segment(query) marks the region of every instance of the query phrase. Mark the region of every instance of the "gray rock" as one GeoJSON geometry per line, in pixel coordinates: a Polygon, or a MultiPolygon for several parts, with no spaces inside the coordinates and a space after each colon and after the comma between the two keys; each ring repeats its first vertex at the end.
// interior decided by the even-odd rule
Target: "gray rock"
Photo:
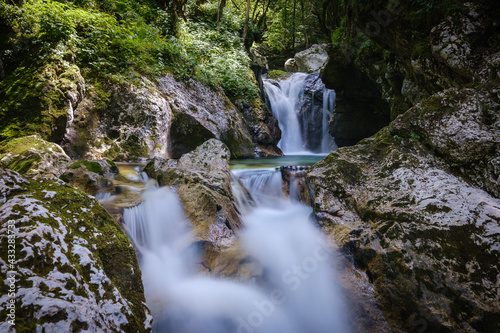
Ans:
{"type": "MultiPolygon", "coordinates": [[[[203,138],[207,140],[214,137],[223,142],[228,146],[233,156],[241,158],[244,157],[249,157],[253,155],[253,147],[250,134],[244,122],[243,117],[237,109],[225,95],[221,89],[215,90],[205,86],[196,81],[190,81],[189,85],[176,81],[170,74],[160,79],[159,84],[159,90],[166,96],[173,114],[183,113],[189,115],[210,132],[214,135],[213,136],[207,135],[203,138]]],[[[192,150],[197,146],[190,145],[192,150]]]]}
{"type": "Polygon", "coordinates": [[[394,330],[413,331],[422,326],[427,330],[448,330],[462,332],[479,330],[494,331],[500,329],[498,322],[490,319],[499,315],[500,268],[496,264],[500,259],[500,200],[470,183],[467,174],[456,173],[455,168],[446,159],[433,155],[459,157],[465,160],[475,160],[476,165],[486,165],[492,149],[480,153],[484,145],[490,148],[497,129],[493,126],[485,127],[477,101],[482,99],[481,95],[469,90],[460,91],[459,98],[451,99],[459,92],[452,90],[424,101],[396,120],[390,128],[384,129],[371,138],[361,141],[358,145],[339,149],[314,167],[307,177],[313,196],[313,203],[315,214],[324,231],[334,238],[353,259],[357,266],[365,270],[372,281],[385,315],[394,330]],[[434,98],[452,103],[449,108],[434,104],[434,98]],[[427,115],[423,111],[427,102],[438,107],[427,115]],[[421,131],[417,133],[409,131],[411,124],[419,124],[421,131]],[[460,125],[468,128],[457,131],[455,136],[447,132],[460,125]],[[484,135],[486,140],[479,139],[478,134],[484,135]],[[461,141],[462,147],[454,146],[461,141]],[[469,154],[468,149],[477,153],[469,154]]]}
{"type": "MultiPolygon", "coordinates": [[[[329,58],[328,53],[329,46],[326,44],[314,44],[309,48],[294,55],[295,63],[297,67],[297,71],[302,72],[310,73],[314,73],[318,72],[324,68],[329,58]]],[[[286,63],[285,68],[286,70],[286,63]]]]}
{"type": "MultiPolygon", "coordinates": [[[[13,276],[15,281],[16,318],[15,325],[11,325],[5,320],[0,323],[0,332],[36,331],[69,332],[78,329],[93,331],[97,330],[119,332],[149,332],[151,328],[151,317],[145,303],[140,271],[132,244],[120,227],[99,204],[96,199],[58,180],[44,179],[29,181],[13,171],[0,169],[0,190],[5,200],[0,208],[0,254],[6,261],[0,261],[0,277],[4,282],[13,276]],[[16,254],[13,261],[7,261],[7,243],[16,245],[16,254]],[[7,232],[14,229],[14,234],[7,232]]],[[[0,314],[7,319],[9,299],[8,293],[2,293],[0,300],[0,314]]]]}

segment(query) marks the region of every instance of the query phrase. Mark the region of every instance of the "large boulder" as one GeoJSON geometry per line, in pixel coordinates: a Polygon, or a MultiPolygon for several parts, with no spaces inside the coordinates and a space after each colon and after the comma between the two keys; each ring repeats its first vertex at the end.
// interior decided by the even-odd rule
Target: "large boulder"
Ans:
{"type": "Polygon", "coordinates": [[[9,318],[11,300],[15,299],[15,326],[4,320],[0,325],[0,332],[33,332],[37,331],[64,332],[80,331],[147,332],[151,330],[151,318],[145,303],[140,271],[133,246],[121,228],[99,204],[96,199],[58,180],[44,179],[30,180],[13,171],[0,169],[0,192],[2,197],[0,211],[0,255],[5,261],[0,261],[0,278],[7,283],[1,284],[0,313],[3,318],[9,318]],[[8,297],[14,291],[15,298],[8,297]]]}
{"type": "Polygon", "coordinates": [[[324,68],[329,58],[328,52],[329,46],[326,44],[313,44],[311,47],[298,53],[294,55],[295,64],[298,72],[314,73],[318,72],[324,68]]]}
{"type": "Polygon", "coordinates": [[[500,269],[496,264],[500,259],[500,200],[495,197],[494,183],[498,178],[498,168],[489,168],[491,158],[498,155],[498,145],[493,138],[498,138],[498,118],[486,111],[498,107],[490,102],[490,109],[485,109],[479,101],[485,102],[484,96],[469,90],[460,91],[450,90],[424,101],[371,138],[361,141],[358,145],[339,149],[315,166],[307,176],[313,196],[313,203],[315,214],[324,231],[337,241],[346,253],[352,257],[356,265],[366,271],[372,282],[385,316],[394,330],[414,331],[467,332],[494,332],[500,329],[498,320],[499,310],[500,269]]]}
{"type": "Polygon", "coordinates": [[[179,143],[185,147],[187,143],[175,138],[176,135],[182,137],[191,136],[191,143],[188,150],[184,149],[178,149],[176,145],[169,148],[170,157],[174,158],[178,158],[185,152],[194,150],[201,143],[211,138],[215,138],[225,143],[231,151],[231,155],[238,158],[253,156],[253,147],[251,137],[241,114],[220,88],[214,90],[196,81],[190,81],[189,85],[175,80],[173,76],[167,75],[159,80],[159,89],[167,98],[174,118],[181,114],[187,115],[191,118],[190,122],[197,123],[200,130],[187,133],[191,129],[187,128],[183,131],[177,128],[172,128],[171,136],[174,141],[179,143]],[[200,125],[205,129],[201,130],[200,125]]]}
{"type": "Polygon", "coordinates": [[[229,159],[230,155],[228,148],[221,142],[215,139],[211,139],[201,145],[194,151],[184,155],[178,160],[165,160],[157,157],[145,166],[145,172],[151,177],[157,179],[160,186],[169,186],[174,189],[181,201],[185,213],[190,222],[195,235],[195,241],[202,252],[202,267],[209,273],[219,276],[229,276],[241,278],[251,273],[252,260],[245,260],[245,255],[237,240],[236,234],[242,227],[242,223],[231,188],[230,181],[229,159]]]}
{"type": "Polygon", "coordinates": [[[38,135],[32,135],[30,136],[22,137],[7,141],[0,144],[0,167],[10,169],[18,172],[30,178],[40,178],[42,177],[57,178],[63,173],[70,164],[71,160],[59,145],[44,140],[38,135]]]}
{"type": "Polygon", "coordinates": [[[191,152],[184,155],[178,160],[165,160],[155,159],[145,167],[145,172],[151,177],[157,179],[160,186],[174,186],[180,198],[188,218],[192,223],[194,232],[203,240],[208,240],[214,228],[228,229],[230,235],[241,228],[242,223],[236,208],[230,185],[230,171],[229,166],[230,152],[226,145],[215,139],[210,139],[191,152]]]}
{"type": "Polygon", "coordinates": [[[242,115],[226,96],[220,87],[214,89],[192,80],[187,84],[176,80],[172,75],[168,74],[154,83],[143,77],[139,85],[129,84],[118,85],[108,88],[108,93],[101,92],[101,96],[89,94],[74,112],[74,120],[68,129],[63,147],[74,158],[126,160],[132,161],[156,157],[169,158],[178,158],[183,154],[194,150],[198,145],[211,138],[216,138],[222,141],[230,148],[232,156],[239,158],[253,156],[254,149],[251,136],[242,115]]]}

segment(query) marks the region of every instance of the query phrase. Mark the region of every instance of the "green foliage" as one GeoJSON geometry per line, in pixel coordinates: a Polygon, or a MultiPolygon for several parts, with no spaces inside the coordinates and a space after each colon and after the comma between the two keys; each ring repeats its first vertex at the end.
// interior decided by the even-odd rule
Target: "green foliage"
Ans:
{"type": "Polygon", "coordinates": [[[39,98],[44,87],[36,82],[41,75],[39,69],[55,62],[75,62],[87,82],[96,86],[101,82],[126,82],[144,75],[154,76],[172,72],[177,78],[187,82],[194,78],[214,87],[220,84],[229,97],[254,97],[257,93],[248,71],[249,59],[245,52],[239,36],[243,21],[231,11],[225,11],[218,28],[213,17],[217,4],[208,2],[199,6],[197,19],[178,25],[179,34],[171,37],[172,14],[160,9],[146,0],[131,0],[111,1],[81,0],[69,1],[34,0],[19,6],[0,2],[0,16],[13,32],[10,44],[15,46],[3,52],[2,59],[8,75],[0,84],[0,94],[7,100],[0,108],[12,110],[16,103],[23,109],[43,109],[39,98]],[[19,94],[13,94],[12,90],[20,89],[25,94],[34,94],[25,98],[19,94]]]}

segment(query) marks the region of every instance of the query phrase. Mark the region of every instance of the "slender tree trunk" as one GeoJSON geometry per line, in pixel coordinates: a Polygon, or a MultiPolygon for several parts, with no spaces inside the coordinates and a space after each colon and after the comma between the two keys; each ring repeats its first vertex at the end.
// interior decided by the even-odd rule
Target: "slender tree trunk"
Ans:
{"type": "Polygon", "coordinates": [[[256,17],[255,18],[257,7],[258,9],[259,0],[256,0],[252,14],[252,21],[253,23],[257,22],[255,21],[256,17]]]}
{"type": "Polygon", "coordinates": [[[226,0],[218,0],[220,1],[218,6],[217,17],[216,23],[217,21],[217,27],[219,24],[219,22],[222,16],[224,8],[225,8],[226,4],[226,0]]]}
{"type": "Polygon", "coordinates": [[[302,24],[303,28],[304,40],[306,48],[310,47],[309,46],[307,31],[307,29],[305,19],[305,15],[304,0],[301,0],[301,12],[302,24]]]}
{"type": "Polygon", "coordinates": [[[242,37],[244,42],[245,42],[248,29],[249,14],[250,10],[251,2],[250,0],[247,0],[246,15],[244,27],[243,33],[242,37]]]}
{"type": "Polygon", "coordinates": [[[296,17],[296,0],[294,0],[293,3],[293,8],[291,24],[292,24],[292,41],[291,48],[293,49],[295,48],[296,30],[296,23],[295,25],[296,17]]]}
{"type": "Polygon", "coordinates": [[[265,19],[266,21],[267,12],[271,3],[271,0],[268,0],[267,5],[265,8],[263,13],[260,19],[259,20],[258,24],[257,24],[259,28],[263,29],[264,27],[265,19]]]}

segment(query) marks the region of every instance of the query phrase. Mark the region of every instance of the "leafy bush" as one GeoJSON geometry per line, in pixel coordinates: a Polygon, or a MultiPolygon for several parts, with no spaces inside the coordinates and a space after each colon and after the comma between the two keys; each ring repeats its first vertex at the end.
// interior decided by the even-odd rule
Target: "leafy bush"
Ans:
{"type": "MultiPolygon", "coordinates": [[[[10,69],[35,68],[54,61],[63,59],[70,61],[75,60],[85,78],[95,82],[102,81],[127,81],[143,75],[161,75],[171,71],[178,79],[186,81],[193,78],[213,86],[220,84],[229,97],[254,97],[257,92],[248,73],[249,59],[244,51],[239,32],[241,20],[227,9],[218,26],[212,17],[217,8],[215,3],[207,3],[200,6],[200,14],[196,20],[181,24],[180,33],[177,37],[168,35],[171,16],[166,12],[150,4],[148,0],[129,0],[113,1],[81,0],[69,1],[33,0],[21,6],[11,5],[4,2],[0,2],[0,16],[14,32],[15,36],[11,42],[16,45],[17,51],[6,50],[1,57],[10,69]]],[[[7,88],[0,83],[0,92],[7,88]]]]}

